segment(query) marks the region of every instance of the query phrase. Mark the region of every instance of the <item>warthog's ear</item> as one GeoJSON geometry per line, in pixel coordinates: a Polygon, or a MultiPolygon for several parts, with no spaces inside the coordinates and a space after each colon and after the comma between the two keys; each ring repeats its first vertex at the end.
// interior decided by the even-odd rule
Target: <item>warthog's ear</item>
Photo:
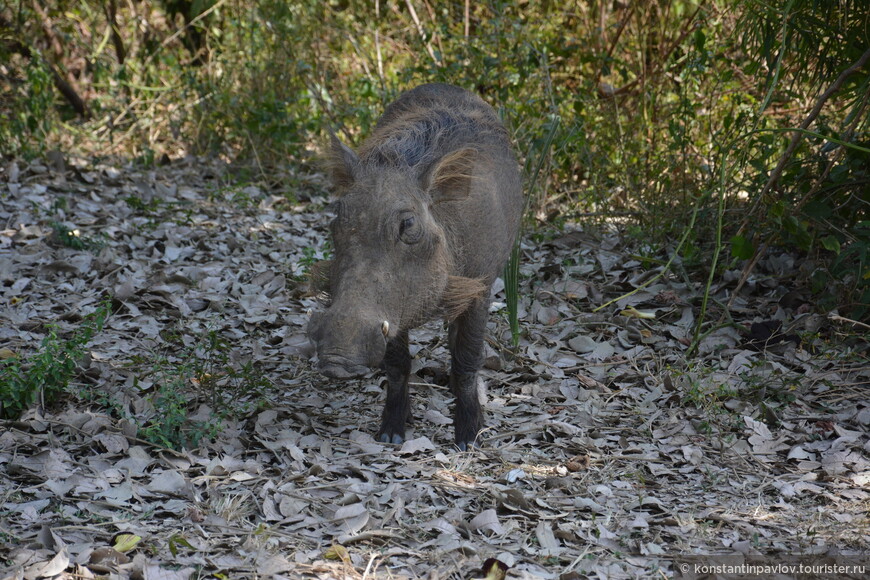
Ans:
{"type": "Polygon", "coordinates": [[[340,192],[350,187],[353,183],[355,179],[355,172],[359,161],[358,157],[351,149],[341,142],[334,132],[330,131],[330,152],[327,161],[327,166],[330,172],[333,185],[340,192]]]}
{"type": "Polygon", "coordinates": [[[474,168],[478,154],[474,148],[463,148],[458,150],[450,152],[434,163],[426,178],[427,189],[434,204],[446,201],[454,201],[464,199],[469,195],[474,168]]]}
{"type": "Polygon", "coordinates": [[[481,278],[470,278],[458,276],[448,276],[448,282],[443,295],[441,306],[445,317],[448,321],[452,321],[464,312],[477,300],[484,298],[489,288],[481,278]]]}

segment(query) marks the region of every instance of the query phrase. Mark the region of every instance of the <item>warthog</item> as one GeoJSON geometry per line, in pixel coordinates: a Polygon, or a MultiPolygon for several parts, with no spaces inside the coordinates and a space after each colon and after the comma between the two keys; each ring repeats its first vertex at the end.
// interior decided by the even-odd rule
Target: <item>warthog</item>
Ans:
{"type": "Polygon", "coordinates": [[[320,372],[329,377],[344,378],[359,376],[380,364],[386,371],[388,390],[377,437],[380,442],[402,443],[410,414],[409,379],[412,358],[408,350],[409,330],[438,317],[449,320],[449,346],[451,354],[450,388],[456,399],[454,414],[455,442],[462,451],[474,444],[484,421],[477,393],[477,374],[481,365],[491,286],[506,262],[518,232],[524,202],[518,165],[507,133],[493,109],[477,96],[457,87],[444,84],[427,84],[406,92],[387,108],[372,134],[355,153],[333,135],[329,163],[338,198],[331,228],[335,257],[324,270],[331,305],[310,319],[309,334],[318,354],[320,372]]]}

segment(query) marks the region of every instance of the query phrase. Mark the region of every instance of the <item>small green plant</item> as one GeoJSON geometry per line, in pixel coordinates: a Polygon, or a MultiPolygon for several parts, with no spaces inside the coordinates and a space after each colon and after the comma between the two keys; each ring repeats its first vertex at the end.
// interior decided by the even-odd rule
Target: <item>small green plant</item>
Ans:
{"type": "Polygon", "coordinates": [[[25,361],[20,356],[12,356],[0,362],[0,418],[17,418],[27,409],[40,400],[47,404],[55,400],[68,386],[77,373],[78,362],[84,354],[86,346],[103,327],[111,311],[111,302],[107,300],[100,304],[94,312],[84,318],[80,327],[67,339],[59,338],[57,326],[48,325],[48,333],[42,341],[40,350],[25,361]]]}
{"type": "Polygon", "coordinates": [[[298,264],[301,268],[301,274],[308,274],[312,267],[317,263],[324,260],[330,260],[332,256],[331,238],[326,238],[323,248],[319,249],[310,246],[302,249],[303,257],[298,260],[298,264]]]}
{"type": "Polygon", "coordinates": [[[125,203],[132,209],[147,214],[156,212],[161,207],[161,200],[154,198],[147,202],[135,195],[130,195],[124,199],[125,203]]]}
{"type": "Polygon", "coordinates": [[[511,332],[512,343],[514,348],[518,347],[521,332],[520,328],[518,315],[519,295],[519,277],[520,243],[518,239],[517,242],[513,245],[510,257],[504,269],[504,279],[505,285],[506,303],[508,311],[508,319],[511,332]]]}
{"type": "Polygon", "coordinates": [[[194,384],[198,392],[215,411],[220,418],[243,415],[253,411],[260,403],[265,391],[271,387],[271,383],[253,362],[233,363],[230,356],[231,344],[216,331],[210,330],[196,350],[197,360],[201,363],[198,367],[199,375],[194,384]]]}
{"type": "Polygon", "coordinates": [[[328,236],[320,249],[310,246],[302,249],[303,256],[299,258],[293,269],[293,275],[294,279],[300,282],[308,282],[314,287],[325,289],[328,285],[327,282],[329,265],[333,255],[332,242],[328,236]]]}
{"type": "Polygon", "coordinates": [[[234,168],[232,173],[223,177],[223,182],[213,185],[208,194],[210,201],[230,202],[240,210],[251,210],[256,208],[262,199],[263,195],[250,171],[247,167],[234,168]]]}
{"type": "Polygon", "coordinates": [[[151,400],[155,413],[139,431],[143,438],[159,446],[177,449],[189,445],[195,446],[204,438],[214,437],[220,430],[221,425],[219,420],[203,422],[189,419],[188,397],[186,391],[193,380],[191,367],[182,366],[173,374],[162,370],[163,375],[151,400]]]}
{"type": "MultiPolygon", "coordinates": [[[[153,383],[147,395],[154,410],[148,416],[131,418],[138,426],[141,437],[157,445],[177,449],[187,446],[195,446],[204,439],[214,438],[220,431],[225,418],[248,414],[260,406],[264,393],[272,385],[253,363],[235,364],[230,357],[231,346],[216,330],[206,332],[193,346],[182,348],[179,357],[158,357],[150,361],[150,369],[135,382],[139,386],[145,378],[153,383]],[[195,420],[190,417],[203,402],[209,406],[211,413],[206,420],[195,420]]],[[[183,336],[177,332],[167,331],[161,335],[169,343],[182,343],[183,336]]],[[[139,358],[137,364],[148,363],[147,359],[139,358]]]]}
{"type": "Polygon", "coordinates": [[[680,385],[679,391],[682,395],[684,404],[692,406],[705,411],[711,418],[728,411],[724,406],[724,402],[734,397],[735,392],[717,380],[714,374],[714,369],[698,362],[690,364],[687,368],[681,370],[670,369],[675,383],[680,385]]]}
{"type": "Polygon", "coordinates": [[[89,236],[83,236],[78,229],[72,229],[64,224],[57,222],[52,222],[51,226],[54,232],[56,239],[64,246],[78,250],[85,250],[97,252],[105,246],[105,242],[101,239],[89,236]]]}

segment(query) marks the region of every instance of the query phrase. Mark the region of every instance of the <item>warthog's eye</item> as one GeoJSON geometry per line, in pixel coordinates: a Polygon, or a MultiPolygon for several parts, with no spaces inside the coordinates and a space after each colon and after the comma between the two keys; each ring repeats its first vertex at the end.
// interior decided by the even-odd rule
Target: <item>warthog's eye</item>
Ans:
{"type": "Polygon", "coordinates": [[[399,236],[402,241],[408,244],[412,244],[418,242],[422,235],[422,229],[418,224],[415,216],[406,214],[401,219],[399,231],[399,236]]]}

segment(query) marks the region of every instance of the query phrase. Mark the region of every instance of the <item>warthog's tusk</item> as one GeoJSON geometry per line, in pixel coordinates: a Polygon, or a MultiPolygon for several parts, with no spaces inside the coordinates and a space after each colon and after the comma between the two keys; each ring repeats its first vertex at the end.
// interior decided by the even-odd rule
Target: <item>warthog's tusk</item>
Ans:
{"type": "Polygon", "coordinates": [[[385,338],[388,336],[390,326],[388,321],[384,320],[382,323],[381,329],[383,334],[385,338]]]}

